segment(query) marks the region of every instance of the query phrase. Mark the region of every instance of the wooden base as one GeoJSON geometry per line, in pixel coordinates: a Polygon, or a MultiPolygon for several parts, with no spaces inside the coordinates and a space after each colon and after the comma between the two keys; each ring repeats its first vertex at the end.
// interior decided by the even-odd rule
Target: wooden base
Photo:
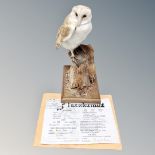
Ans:
{"type": "Polygon", "coordinates": [[[63,86],[61,96],[61,102],[64,103],[99,103],[101,102],[100,97],[99,91],[98,87],[97,78],[95,79],[94,83],[92,83],[89,87],[85,88],[83,89],[85,89],[85,93],[82,93],[83,90],[78,90],[80,89],[74,88],[74,89],[70,87],[70,82],[68,78],[69,71],[71,66],[70,65],[66,65],[64,66],[63,77],[63,86]]]}

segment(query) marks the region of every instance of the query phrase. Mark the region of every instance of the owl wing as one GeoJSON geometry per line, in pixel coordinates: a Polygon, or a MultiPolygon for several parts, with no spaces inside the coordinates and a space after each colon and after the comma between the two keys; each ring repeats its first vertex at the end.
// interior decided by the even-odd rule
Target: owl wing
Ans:
{"type": "Polygon", "coordinates": [[[73,34],[75,30],[75,26],[64,24],[58,29],[58,30],[56,38],[56,47],[59,48],[63,42],[69,40],[73,34]]]}

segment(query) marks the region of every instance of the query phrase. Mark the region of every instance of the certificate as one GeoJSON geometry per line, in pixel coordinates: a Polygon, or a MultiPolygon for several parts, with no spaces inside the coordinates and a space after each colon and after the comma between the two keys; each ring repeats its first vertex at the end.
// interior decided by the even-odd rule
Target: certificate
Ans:
{"type": "Polygon", "coordinates": [[[62,146],[66,145],[74,146],[76,145],[79,146],[85,145],[84,146],[90,145],[95,146],[102,146],[102,144],[106,144],[108,146],[112,145],[119,146],[118,149],[121,149],[121,144],[119,136],[118,127],[117,125],[113,107],[111,103],[111,98],[107,96],[108,97],[102,97],[100,104],[94,103],[64,103],[66,104],[61,103],[61,99],[58,97],[51,97],[46,95],[43,100],[44,104],[40,109],[45,109],[41,112],[42,114],[42,120],[40,126],[39,134],[39,138],[35,137],[35,146],[39,139],[40,146],[58,146],[56,145],[62,146]]]}
{"type": "Polygon", "coordinates": [[[108,99],[102,99],[100,104],[92,103],[72,103],[62,104],[60,99],[50,99],[46,101],[46,105],[44,117],[42,135],[41,140],[41,144],[84,144],[105,143],[119,143],[119,141],[117,131],[114,120],[112,110],[110,104],[110,100],[108,99]]]}

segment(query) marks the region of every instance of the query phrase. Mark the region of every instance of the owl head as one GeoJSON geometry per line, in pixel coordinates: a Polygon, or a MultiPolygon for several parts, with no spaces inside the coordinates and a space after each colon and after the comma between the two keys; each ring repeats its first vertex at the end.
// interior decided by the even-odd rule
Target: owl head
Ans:
{"type": "Polygon", "coordinates": [[[77,19],[78,23],[78,26],[89,23],[90,21],[91,23],[92,16],[91,9],[89,7],[82,5],[78,5],[76,6],[75,6],[72,8],[72,12],[71,12],[75,19],[77,19]]]}

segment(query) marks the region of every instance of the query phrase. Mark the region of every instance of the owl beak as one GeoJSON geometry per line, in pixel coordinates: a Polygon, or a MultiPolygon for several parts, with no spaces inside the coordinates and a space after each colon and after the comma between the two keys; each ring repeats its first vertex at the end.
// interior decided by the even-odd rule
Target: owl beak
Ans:
{"type": "Polygon", "coordinates": [[[81,24],[81,18],[79,18],[78,22],[78,26],[82,25],[81,24]]]}

